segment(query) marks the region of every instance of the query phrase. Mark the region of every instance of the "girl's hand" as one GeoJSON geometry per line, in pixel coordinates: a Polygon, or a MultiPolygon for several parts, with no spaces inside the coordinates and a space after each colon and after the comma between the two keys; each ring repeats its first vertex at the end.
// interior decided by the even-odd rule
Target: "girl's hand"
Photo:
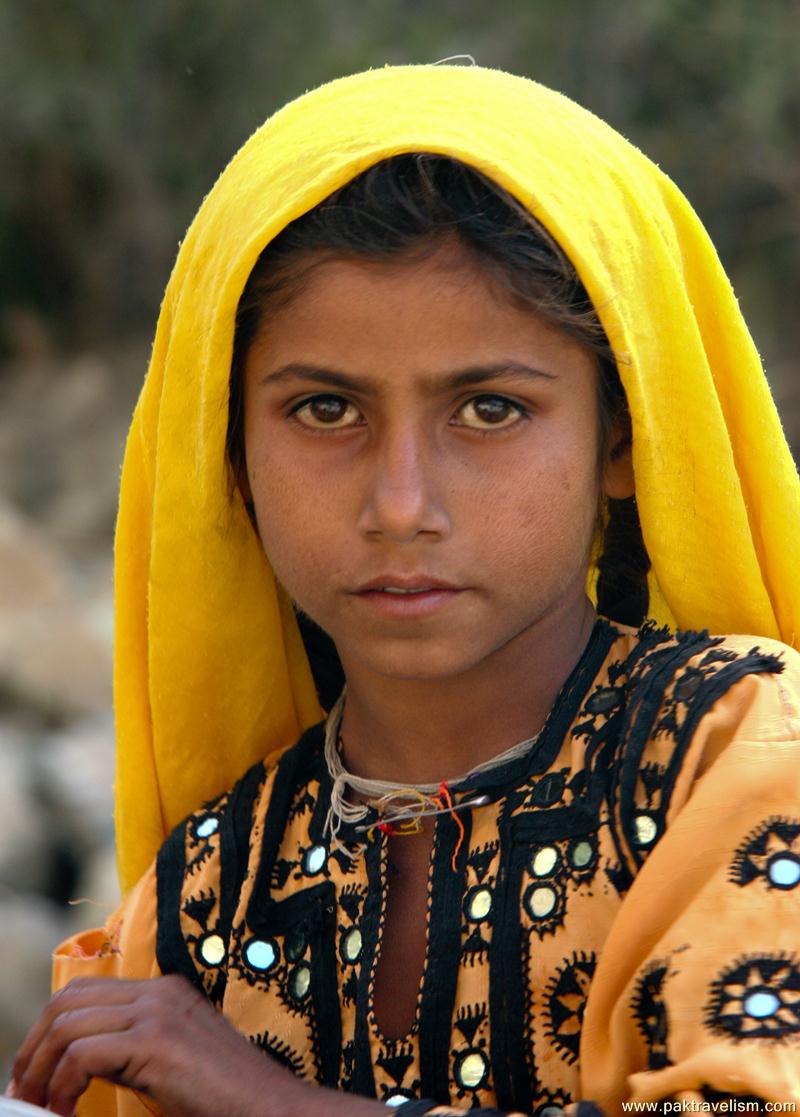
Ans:
{"type": "Polygon", "coordinates": [[[170,1117],[261,1117],[265,1112],[265,1097],[271,1100],[266,1112],[281,1112],[283,1094],[310,1089],[240,1035],[186,979],[177,975],[139,981],[83,977],[72,981],[53,997],[19,1049],[13,1068],[12,1091],[17,1098],[50,1109],[63,1117],[69,1117],[93,1076],[146,1093],[170,1117]]]}

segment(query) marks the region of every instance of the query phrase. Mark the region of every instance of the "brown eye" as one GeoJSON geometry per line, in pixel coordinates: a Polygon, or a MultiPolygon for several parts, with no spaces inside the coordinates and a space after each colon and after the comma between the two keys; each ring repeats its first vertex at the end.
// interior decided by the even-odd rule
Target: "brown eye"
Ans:
{"type": "Polygon", "coordinates": [[[517,403],[502,396],[492,395],[481,395],[466,402],[460,410],[460,414],[464,417],[465,421],[464,425],[470,426],[476,429],[502,428],[514,425],[525,413],[523,408],[517,403]]]}
{"type": "Polygon", "coordinates": [[[292,413],[303,425],[317,429],[326,428],[334,428],[339,429],[356,425],[358,414],[357,409],[344,398],[334,395],[317,395],[303,402],[294,409],[292,413]]]}

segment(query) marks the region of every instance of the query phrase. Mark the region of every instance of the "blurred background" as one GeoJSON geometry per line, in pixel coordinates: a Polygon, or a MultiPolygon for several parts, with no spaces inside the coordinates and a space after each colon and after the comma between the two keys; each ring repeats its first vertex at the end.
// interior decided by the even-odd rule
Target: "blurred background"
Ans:
{"type": "Polygon", "coordinates": [[[112,825],[113,727],[111,714],[112,540],[118,480],[126,428],[146,366],[158,306],[182,233],[228,158],[269,113],[304,90],[336,76],[385,63],[432,62],[461,52],[560,89],[605,118],[653,157],[680,184],[712,234],[759,347],[795,454],[800,450],[800,7],[797,0],[642,0],[626,5],[599,0],[320,0],[143,0],[111,4],[105,0],[8,0],[0,6],[0,252],[0,929],[0,1072],[47,996],[50,948],[64,935],[103,920],[116,900],[112,825]]]}

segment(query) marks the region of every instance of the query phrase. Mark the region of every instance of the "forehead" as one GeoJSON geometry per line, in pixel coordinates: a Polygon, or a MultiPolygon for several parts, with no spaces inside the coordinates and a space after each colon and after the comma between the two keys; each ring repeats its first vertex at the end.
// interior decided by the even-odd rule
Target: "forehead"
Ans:
{"type": "Polygon", "coordinates": [[[303,269],[285,302],[267,309],[247,363],[262,373],[289,362],[306,363],[395,378],[398,373],[431,372],[507,360],[537,360],[544,364],[576,363],[595,367],[585,348],[530,309],[520,306],[474,255],[454,240],[436,245],[433,250],[385,261],[324,257],[303,269]]]}

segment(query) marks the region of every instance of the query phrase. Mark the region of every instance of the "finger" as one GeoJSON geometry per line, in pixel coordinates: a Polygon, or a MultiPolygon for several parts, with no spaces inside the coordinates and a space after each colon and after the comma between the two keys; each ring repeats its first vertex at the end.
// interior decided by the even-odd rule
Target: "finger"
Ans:
{"type": "Polygon", "coordinates": [[[128,1030],[133,1023],[134,1005],[116,1005],[73,1009],[60,1014],[43,1035],[37,1048],[33,1051],[23,1074],[16,1079],[17,1096],[22,1100],[41,1105],[47,1097],[50,1080],[66,1049],[78,1039],[128,1030]]]}
{"type": "Polygon", "coordinates": [[[72,981],[54,995],[26,1036],[15,1057],[12,1072],[14,1078],[18,1080],[22,1077],[33,1053],[38,1047],[44,1034],[48,1031],[55,1019],[63,1013],[94,1005],[130,1004],[146,986],[150,986],[151,981],[133,981],[111,978],[79,978],[72,981]]]}
{"type": "Polygon", "coordinates": [[[140,1078],[137,1082],[128,1081],[128,1072],[131,1059],[130,1032],[112,1032],[107,1034],[88,1036],[77,1039],[63,1052],[50,1080],[46,1104],[49,1109],[62,1117],[71,1117],[80,1096],[84,1093],[93,1077],[97,1077],[142,1089],[144,1085],[140,1078]]]}

